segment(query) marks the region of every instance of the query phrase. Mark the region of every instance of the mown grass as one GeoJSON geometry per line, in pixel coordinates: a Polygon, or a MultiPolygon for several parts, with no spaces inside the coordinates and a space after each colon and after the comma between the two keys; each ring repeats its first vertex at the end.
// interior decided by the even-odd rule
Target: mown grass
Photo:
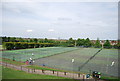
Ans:
{"type": "Polygon", "coordinates": [[[0,45],[0,49],[3,49],[2,45],[0,45]]]}
{"type": "Polygon", "coordinates": [[[4,67],[3,68],[2,73],[3,71],[2,78],[5,79],[68,79],[70,78],[59,77],[57,76],[47,75],[33,74],[27,73],[23,71],[16,70],[4,67]]]}
{"type": "Polygon", "coordinates": [[[10,59],[2,58],[2,61],[8,63],[16,65],[24,65],[26,64],[22,62],[14,61],[10,59]]]}
{"type": "MultiPolygon", "coordinates": [[[[34,69],[32,68],[42,70],[47,70],[54,71],[52,70],[56,71],[65,72],[69,72],[71,71],[68,71],[56,69],[52,68],[39,66],[35,65],[30,65],[32,66],[26,66],[29,68],[34,69]]],[[[101,76],[101,80],[102,79],[106,81],[120,81],[120,79],[119,79],[115,77],[111,77],[101,76]]],[[[71,72],[72,73],[80,73],[78,72],[71,72]]]]}
{"type": "Polygon", "coordinates": [[[120,78],[112,77],[102,76],[101,79],[108,81],[120,81],[120,78]]]}

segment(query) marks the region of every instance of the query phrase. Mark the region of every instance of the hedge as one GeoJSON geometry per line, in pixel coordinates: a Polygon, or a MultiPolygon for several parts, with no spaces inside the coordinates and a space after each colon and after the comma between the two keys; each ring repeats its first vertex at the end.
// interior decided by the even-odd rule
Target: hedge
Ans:
{"type": "Polygon", "coordinates": [[[51,47],[56,45],[53,43],[33,43],[19,42],[4,42],[3,46],[4,44],[4,46],[7,50],[20,49],[33,48],[46,47],[51,47]]]}

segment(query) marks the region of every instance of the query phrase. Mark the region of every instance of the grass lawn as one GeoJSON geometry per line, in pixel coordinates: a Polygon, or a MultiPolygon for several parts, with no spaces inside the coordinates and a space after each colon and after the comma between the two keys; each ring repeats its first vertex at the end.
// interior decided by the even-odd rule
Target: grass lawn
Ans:
{"type": "Polygon", "coordinates": [[[11,59],[2,58],[2,61],[5,62],[16,65],[25,65],[25,63],[20,62],[11,60],[11,59]]]}
{"type": "Polygon", "coordinates": [[[112,81],[120,81],[120,79],[114,77],[110,77],[102,76],[101,79],[112,81]]]}
{"type": "Polygon", "coordinates": [[[1,44],[0,46],[0,50],[3,49],[1,44]]]}
{"type": "Polygon", "coordinates": [[[2,73],[3,71],[2,78],[5,79],[70,79],[68,78],[60,77],[48,75],[44,75],[34,74],[27,73],[23,71],[16,70],[4,67],[3,68],[2,73]]]}

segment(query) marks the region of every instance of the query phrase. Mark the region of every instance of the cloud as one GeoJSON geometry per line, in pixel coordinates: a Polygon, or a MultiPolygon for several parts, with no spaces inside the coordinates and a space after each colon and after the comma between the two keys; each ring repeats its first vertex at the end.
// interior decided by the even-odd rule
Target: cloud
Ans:
{"type": "Polygon", "coordinates": [[[54,32],[56,30],[52,29],[47,30],[50,32],[54,32]]]}
{"type": "MultiPolygon", "coordinates": [[[[62,38],[71,37],[71,35],[76,38],[81,36],[82,38],[87,37],[87,36],[93,38],[93,36],[97,38],[97,37],[106,39],[107,38],[109,39],[107,35],[112,36],[113,36],[114,39],[116,37],[117,27],[118,22],[116,21],[118,20],[117,13],[117,3],[55,3],[57,2],[53,3],[39,3],[32,1],[34,2],[27,2],[17,3],[13,2],[9,3],[3,3],[2,11],[3,13],[2,17],[3,17],[2,21],[0,21],[1,22],[2,22],[4,30],[3,33],[9,36],[10,36],[12,31],[17,31],[13,33],[15,35],[19,34],[19,36],[23,33],[29,32],[33,32],[34,31],[30,29],[34,29],[36,33],[32,34],[34,38],[34,36],[41,37],[45,36],[53,38],[56,37],[56,39],[59,35],[62,38]],[[103,32],[101,36],[99,33],[99,32],[103,32]],[[86,36],[85,36],[82,34],[79,33],[85,33],[86,36]],[[55,32],[53,33],[47,33],[49,32],[55,32]],[[10,32],[10,29],[14,29],[12,30],[10,32]],[[53,34],[56,33],[58,34],[53,34]],[[93,33],[94,31],[94,35],[93,33]]],[[[29,1],[31,0],[27,0],[29,1]]]]}
{"type": "Polygon", "coordinates": [[[73,19],[71,18],[58,18],[58,20],[63,21],[71,21],[73,19]]]}
{"type": "Polygon", "coordinates": [[[26,30],[26,32],[33,32],[33,30],[26,30]]]}

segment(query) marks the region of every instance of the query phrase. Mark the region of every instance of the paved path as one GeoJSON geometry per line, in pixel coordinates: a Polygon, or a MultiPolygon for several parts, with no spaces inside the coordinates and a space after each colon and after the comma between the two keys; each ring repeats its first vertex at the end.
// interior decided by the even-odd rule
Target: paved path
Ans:
{"type": "MultiPolygon", "coordinates": [[[[86,78],[85,74],[81,74],[79,75],[76,73],[71,73],[65,72],[67,73],[63,72],[53,71],[55,72],[47,70],[40,70],[27,68],[24,66],[28,66],[29,65],[25,65],[19,66],[15,65],[3,62],[0,62],[1,65],[11,68],[24,71],[28,73],[38,74],[45,75],[50,75],[57,76],[70,78],[75,79],[80,79],[84,81],[96,81],[94,79],[90,78],[86,78]]],[[[98,81],[102,81],[104,80],[100,80],[98,81]]]]}

